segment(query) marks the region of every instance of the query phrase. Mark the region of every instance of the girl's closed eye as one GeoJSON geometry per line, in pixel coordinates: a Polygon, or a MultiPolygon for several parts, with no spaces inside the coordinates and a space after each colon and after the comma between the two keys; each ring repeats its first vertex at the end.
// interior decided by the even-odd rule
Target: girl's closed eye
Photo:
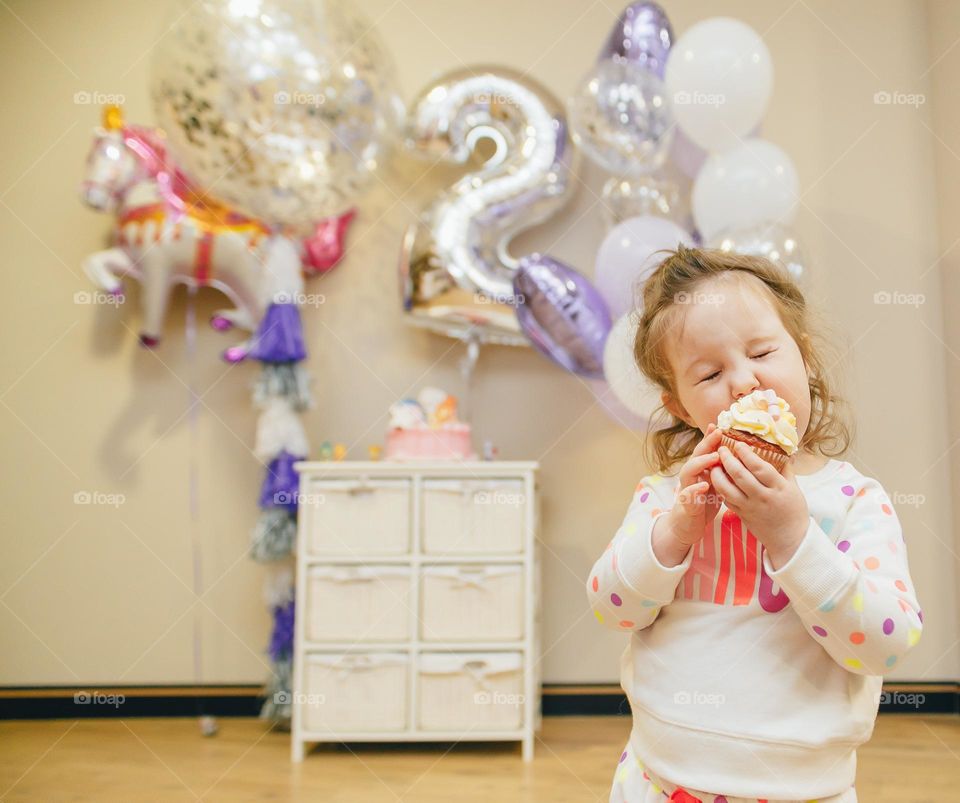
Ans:
{"type": "MultiPolygon", "coordinates": [[[[770,349],[760,354],[754,355],[752,359],[757,359],[765,357],[777,350],[778,349],[770,349]]],[[[720,372],[716,371],[700,380],[700,383],[710,381],[718,376],[720,372]]]]}

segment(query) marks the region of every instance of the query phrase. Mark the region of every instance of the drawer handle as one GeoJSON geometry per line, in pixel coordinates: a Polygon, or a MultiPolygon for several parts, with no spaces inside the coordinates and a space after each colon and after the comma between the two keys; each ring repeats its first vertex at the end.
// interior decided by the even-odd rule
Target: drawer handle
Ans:
{"type": "Polygon", "coordinates": [[[361,655],[345,657],[335,666],[335,670],[340,674],[349,673],[357,670],[372,669],[376,669],[390,665],[370,657],[361,655]]]}
{"type": "Polygon", "coordinates": [[[456,585],[467,585],[476,587],[482,589],[487,578],[487,574],[485,570],[475,571],[466,571],[460,570],[455,577],[456,585]]]}
{"type": "Polygon", "coordinates": [[[485,661],[476,660],[463,663],[463,669],[472,677],[479,687],[485,691],[489,691],[486,668],[487,664],[485,661]]]}
{"type": "Polygon", "coordinates": [[[375,489],[367,486],[356,486],[348,489],[349,496],[355,496],[371,494],[375,492],[375,489]]]}
{"type": "Polygon", "coordinates": [[[404,566],[396,567],[402,570],[402,574],[391,571],[389,567],[384,568],[362,565],[354,567],[334,569],[328,576],[333,582],[342,582],[361,581],[368,582],[381,579],[385,577],[408,579],[409,574],[404,566]]]}
{"type": "Polygon", "coordinates": [[[376,577],[370,574],[363,574],[356,571],[348,572],[340,572],[333,575],[332,579],[337,582],[348,582],[361,581],[366,582],[373,581],[376,577]]]}

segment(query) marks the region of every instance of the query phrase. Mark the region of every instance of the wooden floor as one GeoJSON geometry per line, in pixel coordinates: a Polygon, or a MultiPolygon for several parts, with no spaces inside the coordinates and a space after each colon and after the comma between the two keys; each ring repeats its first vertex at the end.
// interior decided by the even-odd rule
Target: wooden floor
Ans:
{"type": "MultiPolygon", "coordinates": [[[[255,719],[222,718],[218,736],[202,738],[196,719],[0,721],[0,801],[251,801],[255,800],[366,803],[370,801],[413,801],[427,803],[526,801],[599,801],[606,803],[613,772],[629,731],[628,717],[546,717],[537,742],[534,762],[522,763],[518,744],[403,745],[386,747],[366,744],[316,746],[300,766],[289,762],[289,736],[255,719]]],[[[861,803],[943,803],[960,800],[960,718],[949,716],[884,715],[878,720],[873,740],[859,750],[858,793],[861,803]]]]}

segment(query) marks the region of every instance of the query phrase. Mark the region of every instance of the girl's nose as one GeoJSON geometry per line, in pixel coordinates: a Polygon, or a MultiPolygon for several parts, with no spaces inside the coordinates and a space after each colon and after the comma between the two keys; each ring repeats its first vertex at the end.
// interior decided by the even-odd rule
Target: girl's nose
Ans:
{"type": "Polygon", "coordinates": [[[761,386],[752,371],[746,371],[734,378],[734,394],[736,401],[756,390],[761,386]]]}

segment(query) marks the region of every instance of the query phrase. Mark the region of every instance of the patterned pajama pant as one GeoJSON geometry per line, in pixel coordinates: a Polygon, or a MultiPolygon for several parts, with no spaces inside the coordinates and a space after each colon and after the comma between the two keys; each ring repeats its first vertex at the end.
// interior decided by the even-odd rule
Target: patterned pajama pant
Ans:
{"type": "Polygon", "coordinates": [[[811,801],[785,801],[725,796],[700,790],[682,788],[668,782],[653,773],[634,753],[628,741],[616,769],[609,799],[611,803],[857,803],[857,796],[854,786],[839,794],[811,801]]]}

